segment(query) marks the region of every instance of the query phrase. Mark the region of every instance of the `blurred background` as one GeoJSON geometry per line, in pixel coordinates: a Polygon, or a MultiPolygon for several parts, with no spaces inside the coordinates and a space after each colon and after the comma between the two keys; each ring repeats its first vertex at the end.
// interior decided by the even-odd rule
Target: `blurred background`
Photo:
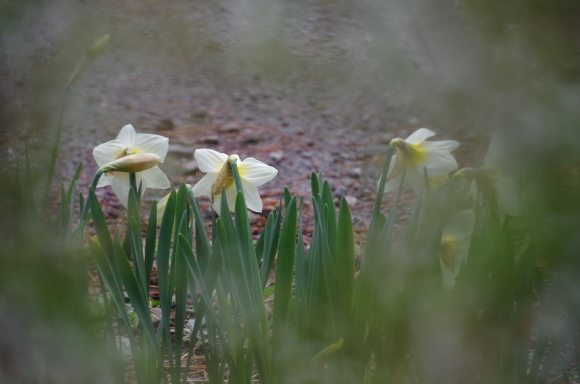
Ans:
{"type": "MultiPolygon", "coordinates": [[[[3,177],[13,176],[18,158],[22,167],[25,141],[35,170],[42,176],[48,159],[66,81],[88,47],[106,33],[112,36],[107,50],[79,77],[69,96],[56,180],[70,180],[79,161],[85,162],[83,177],[85,189],[96,167],[90,158],[93,147],[114,137],[123,125],[131,122],[138,131],[167,135],[171,140],[169,168],[177,171],[169,178],[177,183],[197,169],[191,161],[194,148],[208,147],[278,163],[283,172],[269,188],[278,191],[286,184],[296,193],[309,191],[308,173],[321,168],[347,193],[363,201],[371,193],[388,140],[406,136],[419,127],[428,127],[443,137],[463,143],[456,155],[461,166],[480,166],[493,130],[503,131],[508,155],[517,159],[521,172],[529,177],[527,204],[533,207],[535,232],[547,236],[543,245],[576,267],[578,246],[572,236],[578,228],[580,173],[580,2],[573,0],[406,0],[93,0],[0,0],[0,165],[3,177]]],[[[11,331],[0,339],[3,368],[5,383],[17,377],[26,382],[22,367],[31,362],[54,382],[66,382],[65,368],[98,369],[98,365],[83,367],[68,354],[84,342],[86,331],[72,324],[84,324],[85,308],[71,307],[66,288],[74,284],[55,250],[43,245],[43,229],[14,220],[15,208],[7,196],[2,204],[0,324],[11,331]],[[57,324],[72,335],[69,343],[44,339],[46,324],[57,324]],[[38,244],[18,245],[19,233],[38,233],[38,244]],[[45,358],[34,359],[31,350],[42,356],[48,346],[59,364],[47,365],[45,358]],[[25,334],[35,341],[21,343],[25,334]]],[[[564,284],[572,302],[577,303],[578,274],[570,268],[564,284]]],[[[6,183],[1,192],[9,197],[12,191],[6,183]]],[[[450,327],[444,317],[436,328],[450,327]]]]}

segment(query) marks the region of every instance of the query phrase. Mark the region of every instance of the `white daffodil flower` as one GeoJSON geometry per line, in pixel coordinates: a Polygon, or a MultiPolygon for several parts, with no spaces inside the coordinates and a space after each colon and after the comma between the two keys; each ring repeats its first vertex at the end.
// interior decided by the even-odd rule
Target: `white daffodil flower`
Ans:
{"type": "MultiPolygon", "coordinates": [[[[170,183],[166,175],[155,164],[163,162],[168,151],[168,139],[159,135],[149,134],[137,134],[130,123],[122,128],[116,139],[99,145],[93,149],[93,156],[100,168],[112,164],[127,171],[143,169],[144,160],[148,161],[147,165],[152,167],[136,172],[136,178],[137,188],[142,182],[142,193],[148,188],[162,189],[169,188],[170,183]],[[122,167],[124,157],[131,159],[135,158],[136,161],[127,161],[127,167],[122,167]],[[128,157],[137,154],[148,154],[149,156],[138,156],[128,157]]],[[[120,171],[112,171],[102,175],[96,187],[111,186],[117,197],[124,206],[128,206],[128,197],[130,188],[129,173],[120,171]]]]}
{"type": "Polygon", "coordinates": [[[228,155],[209,149],[197,149],[194,153],[199,169],[206,174],[192,189],[194,196],[209,196],[213,204],[214,209],[219,215],[221,204],[221,198],[222,188],[226,187],[226,196],[228,205],[231,211],[234,211],[234,206],[236,194],[236,189],[229,159],[236,159],[237,167],[240,177],[247,208],[258,213],[262,211],[262,201],[259,195],[257,187],[273,179],[278,173],[277,169],[267,165],[253,158],[247,158],[240,162],[239,155],[228,155]]]}
{"type": "Polygon", "coordinates": [[[457,169],[457,165],[456,161],[450,152],[456,149],[460,144],[456,141],[451,140],[445,141],[425,141],[428,138],[436,134],[427,128],[421,128],[404,140],[399,138],[393,140],[397,145],[396,150],[396,154],[392,157],[385,187],[385,192],[393,190],[399,187],[404,170],[406,170],[405,175],[405,182],[409,183],[416,192],[420,192],[425,190],[425,171],[430,180],[431,188],[436,188],[444,184],[447,179],[448,173],[457,169]]]}
{"type": "Polygon", "coordinates": [[[443,283],[446,288],[450,289],[453,285],[458,274],[468,254],[471,238],[475,222],[475,215],[471,209],[455,213],[448,219],[443,228],[441,244],[440,245],[440,259],[442,271],[443,283]]]}

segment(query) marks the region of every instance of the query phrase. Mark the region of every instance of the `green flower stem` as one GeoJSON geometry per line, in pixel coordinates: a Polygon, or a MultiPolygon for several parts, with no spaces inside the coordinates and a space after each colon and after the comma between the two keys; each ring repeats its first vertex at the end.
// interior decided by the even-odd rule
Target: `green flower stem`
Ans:
{"type": "Polygon", "coordinates": [[[136,175],[134,172],[130,172],[129,175],[130,185],[134,190],[137,196],[138,200],[139,200],[140,197],[138,192],[136,180],[136,175]]]}
{"type": "MultiPolygon", "coordinates": [[[[86,223],[83,226],[82,223],[85,222],[87,217],[89,213],[89,205],[88,201],[86,201],[80,216],[79,225],[75,228],[74,232],[77,233],[83,230],[86,223]],[[82,228],[81,227],[82,224],[82,228]]],[[[95,190],[102,175],[104,173],[102,169],[99,169],[96,173],[95,175],[92,183],[90,189],[95,190]]]]}
{"type": "Polygon", "coordinates": [[[233,159],[233,158],[228,160],[230,163],[235,182],[237,191],[242,191],[242,186],[241,181],[237,167],[236,159],[233,159]]]}
{"type": "Polygon", "coordinates": [[[42,210],[45,210],[48,204],[49,199],[50,195],[51,185],[53,180],[57,156],[58,154],[64,118],[64,115],[66,107],[66,102],[69,92],[71,86],[67,85],[63,98],[59,115],[51,156],[45,184],[44,197],[43,196],[42,210]]]}
{"type": "Polygon", "coordinates": [[[94,191],[97,187],[97,185],[100,179],[100,178],[104,172],[100,169],[96,172],[96,173],[94,177],[93,181],[91,185],[91,187],[94,191]]]}
{"type": "Polygon", "coordinates": [[[397,144],[397,142],[393,140],[389,145],[389,147],[386,153],[386,157],[382,173],[380,178],[379,185],[375,202],[373,210],[371,223],[373,223],[378,215],[379,214],[385,187],[392,157],[395,151],[397,144]]]}

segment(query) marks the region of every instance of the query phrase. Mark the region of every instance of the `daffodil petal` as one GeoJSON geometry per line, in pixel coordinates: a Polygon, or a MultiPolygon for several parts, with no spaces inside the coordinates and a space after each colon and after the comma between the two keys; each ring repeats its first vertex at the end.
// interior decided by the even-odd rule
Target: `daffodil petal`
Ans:
{"type": "MultiPolygon", "coordinates": [[[[396,155],[393,155],[391,159],[391,160],[387,176],[387,180],[389,176],[390,176],[395,165],[396,159],[396,155]]],[[[383,192],[388,192],[396,188],[397,188],[397,186],[390,188],[392,185],[393,184],[389,182],[391,181],[387,181],[385,185],[385,191],[383,192]],[[388,190],[387,188],[387,183],[389,188],[388,190]]],[[[377,189],[378,189],[380,182],[380,177],[379,180],[377,182],[377,189]]]]}
{"type": "Polygon", "coordinates": [[[509,151],[505,151],[502,147],[504,146],[499,134],[496,130],[492,135],[489,146],[488,147],[488,151],[484,159],[483,163],[485,167],[492,165],[496,165],[499,163],[501,163],[502,153],[509,153],[509,151]]]}
{"type": "Polygon", "coordinates": [[[420,170],[412,167],[407,167],[407,171],[405,177],[406,182],[411,186],[416,193],[420,193],[426,191],[426,183],[425,179],[424,170],[420,170]]]}
{"type": "Polygon", "coordinates": [[[164,197],[157,203],[157,225],[161,225],[168,200],[171,194],[171,192],[164,197]]]}
{"type": "MultiPolygon", "coordinates": [[[[235,209],[235,201],[237,194],[236,186],[232,186],[226,190],[226,199],[228,206],[229,211],[233,212],[235,209]]],[[[214,195],[213,207],[215,212],[219,215],[221,212],[221,206],[222,194],[214,195]]]]}
{"type": "Polygon", "coordinates": [[[385,193],[396,189],[399,188],[401,181],[402,173],[390,180],[385,183],[385,187],[384,191],[385,193]]]}
{"type": "Polygon", "coordinates": [[[124,207],[128,207],[128,197],[130,188],[129,177],[129,173],[121,173],[121,174],[114,176],[111,183],[111,186],[118,199],[124,207]]]}
{"type": "Polygon", "coordinates": [[[93,156],[99,167],[101,167],[110,162],[115,160],[116,158],[126,147],[121,140],[115,139],[99,145],[93,149],[93,156]]]}
{"type": "MultiPolygon", "coordinates": [[[[154,166],[154,167],[138,173],[136,175],[141,177],[147,185],[147,188],[161,189],[165,189],[170,187],[170,182],[166,175],[161,170],[158,166],[154,166]]],[[[145,189],[145,184],[143,187],[143,192],[145,189]]]]}
{"type": "Polygon", "coordinates": [[[131,124],[127,124],[122,128],[117,137],[117,139],[121,141],[125,147],[129,147],[133,148],[135,143],[136,133],[132,125],[131,124]]]}
{"type": "Polygon", "coordinates": [[[450,236],[460,240],[470,237],[472,235],[473,229],[475,222],[475,215],[471,208],[457,213],[451,216],[444,225],[442,235],[443,237],[450,236]]]}
{"type": "Polygon", "coordinates": [[[214,200],[212,204],[213,209],[215,213],[219,215],[221,211],[221,194],[214,196],[214,200]]]}
{"type": "Polygon", "coordinates": [[[234,184],[226,190],[226,197],[229,209],[233,212],[235,209],[235,202],[237,195],[237,190],[234,184]]]}
{"type": "Polygon", "coordinates": [[[427,173],[428,177],[434,177],[442,175],[448,173],[457,169],[457,163],[455,159],[448,151],[435,150],[428,153],[428,158],[425,164],[420,165],[417,167],[419,171],[423,171],[423,167],[427,167],[427,173]]]}
{"type": "Polygon", "coordinates": [[[262,212],[262,208],[263,206],[261,198],[258,191],[257,187],[251,183],[245,180],[241,180],[242,183],[242,187],[244,194],[246,205],[249,209],[255,212],[262,212]]]}
{"type": "Polygon", "coordinates": [[[200,170],[205,173],[210,173],[214,172],[217,173],[228,159],[228,155],[209,149],[195,149],[194,156],[197,162],[197,164],[200,170]]]}
{"type": "Polygon", "coordinates": [[[434,150],[445,151],[449,152],[453,151],[459,147],[460,143],[456,141],[452,140],[447,140],[445,141],[426,141],[422,143],[422,147],[427,150],[434,150]]]}
{"type": "Polygon", "coordinates": [[[434,132],[426,128],[420,128],[412,134],[406,139],[404,140],[408,143],[413,144],[419,144],[421,143],[428,138],[436,135],[434,132]]]}
{"type": "Polygon", "coordinates": [[[247,158],[238,164],[238,168],[241,179],[251,183],[255,186],[259,186],[273,179],[277,174],[278,170],[273,167],[267,165],[251,157],[247,158]]]}
{"type": "Polygon", "coordinates": [[[104,187],[110,185],[112,181],[114,176],[109,174],[105,174],[100,177],[100,178],[97,185],[97,188],[102,187],[104,187]]]}
{"type": "Polygon", "coordinates": [[[167,154],[168,150],[168,139],[162,136],[150,134],[137,134],[135,139],[135,143],[133,148],[139,152],[148,153],[152,153],[157,155],[161,158],[161,162],[163,162],[167,154]]]}
{"type": "MultiPolygon", "coordinates": [[[[192,187],[192,192],[195,197],[204,196],[211,196],[211,187],[217,178],[218,174],[217,172],[215,173],[208,173],[199,181],[192,187]]],[[[214,201],[215,203],[215,196],[214,201]]]]}

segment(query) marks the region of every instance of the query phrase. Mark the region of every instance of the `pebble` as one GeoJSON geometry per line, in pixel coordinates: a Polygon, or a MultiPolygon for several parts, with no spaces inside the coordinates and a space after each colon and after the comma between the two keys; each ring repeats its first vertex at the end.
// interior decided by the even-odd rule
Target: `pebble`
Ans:
{"type": "Polygon", "coordinates": [[[198,142],[211,145],[217,145],[219,142],[219,137],[216,135],[208,135],[210,136],[205,136],[200,138],[198,141],[198,142]]]}
{"type": "Polygon", "coordinates": [[[199,170],[198,165],[196,160],[191,160],[183,165],[183,169],[186,174],[192,174],[198,171],[199,170]]]}
{"type": "Polygon", "coordinates": [[[350,177],[354,178],[358,178],[362,175],[362,171],[360,167],[358,167],[353,169],[352,169],[349,174],[350,177]]]}
{"type": "Polygon", "coordinates": [[[354,196],[350,195],[346,195],[345,197],[347,204],[351,207],[355,206],[358,202],[358,198],[354,196]]]}
{"type": "Polygon", "coordinates": [[[236,122],[232,121],[233,122],[229,122],[219,127],[218,130],[220,132],[229,133],[236,132],[240,131],[242,127],[236,122]]]}
{"type": "Polygon", "coordinates": [[[189,156],[193,155],[194,149],[193,147],[185,146],[177,144],[170,144],[168,150],[168,152],[173,154],[189,156]]]}
{"type": "Polygon", "coordinates": [[[263,138],[261,134],[251,134],[242,138],[242,143],[251,144],[255,144],[261,141],[262,141],[263,138]]]}
{"type": "Polygon", "coordinates": [[[334,192],[334,196],[340,198],[340,197],[345,195],[349,192],[349,188],[348,187],[344,185],[341,185],[337,187],[334,192]]]}
{"type": "Polygon", "coordinates": [[[273,161],[277,162],[280,162],[284,157],[284,152],[282,151],[274,151],[276,152],[271,152],[270,151],[269,156],[273,161]]]}
{"type": "Polygon", "coordinates": [[[202,109],[198,109],[200,110],[194,110],[196,111],[192,112],[191,117],[194,119],[205,119],[207,116],[207,111],[202,109]]]}
{"type": "Polygon", "coordinates": [[[252,224],[256,224],[258,221],[259,215],[253,212],[248,210],[247,212],[248,216],[249,223],[252,225],[252,224]]]}
{"type": "Polygon", "coordinates": [[[160,120],[159,120],[155,126],[155,129],[160,130],[172,130],[175,126],[173,119],[169,118],[165,118],[160,120]]]}
{"type": "Polygon", "coordinates": [[[395,134],[391,133],[383,133],[385,134],[378,135],[377,138],[377,142],[384,144],[388,144],[392,141],[391,140],[395,138],[395,134]]]}

